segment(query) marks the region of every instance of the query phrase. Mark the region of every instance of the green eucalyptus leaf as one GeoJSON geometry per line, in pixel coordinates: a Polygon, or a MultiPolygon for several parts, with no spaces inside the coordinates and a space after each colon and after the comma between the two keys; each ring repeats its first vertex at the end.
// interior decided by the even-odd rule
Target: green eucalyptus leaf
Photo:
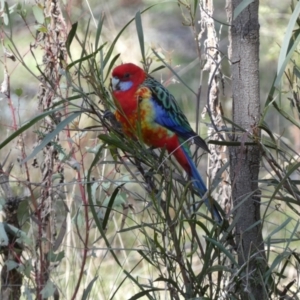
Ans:
{"type": "Polygon", "coordinates": [[[42,8],[38,5],[34,5],[32,8],[33,12],[33,14],[37,22],[37,23],[42,24],[44,23],[44,12],[42,8]]]}

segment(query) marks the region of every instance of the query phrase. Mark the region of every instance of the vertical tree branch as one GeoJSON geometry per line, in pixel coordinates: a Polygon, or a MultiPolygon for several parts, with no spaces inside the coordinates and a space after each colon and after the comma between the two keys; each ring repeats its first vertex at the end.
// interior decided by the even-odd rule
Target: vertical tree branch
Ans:
{"type": "MultiPolygon", "coordinates": [[[[48,257],[49,252],[52,250],[56,235],[55,214],[54,204],[56,199],[56,190],[52,183],[52,178],[55,173],[61,174],[61,182],[63,182],[63,174],[64,170],[63,166],[58,159],[58,153],[56,144],[59,142],[59,136],[56,136],[55,140],[47,145],[43,151],[44,159],[41,165],[42,177],[42,187],[40,196],[38,200],[39,206],[36,211],[39,226],[37,244],[39,251],[39,262],[36,267],[37,283],[37,299],[41,298],[41,291],[49,279],[50,271],[50,263],[48,257]]],[[[44,53],[43,60],[44,66],[43,75],[38,96],[40,110],[45,111],[53,105],[53,101],[57,94],[59,94],[61,76],[60,72],[67,57],[65,46],[67,35],[67,29],[60,9],[58,0],[44,0],[44,14],[50,21],[48,25],[46,33],[38,32],[37,42],[43,45],[44,53]]],[[[43,138],[43,136],[53,131],[61,119],[61,113],[57,112],[49,118],[44,119],[43,133],[38,138],[40,142],[43,138]]],[[[57,290],[54,296],[58,297],[57,290]]]]}
{"type": "Polygon", "coordinates": [[[238,247],[238,262],[240,266],[246,266],[245,272],[248,274],[244,278],[241,299],[267,299],[267,295],[264,294],[264,284],[261,274],[263,274],[265,269],[265,264],[264,245],[262,235],[262,226],[260,216],[260,193],[258,187],[258,179],[261,155],[259,146],[245,146],[244,143],[248,141],[252,141],[251,137],[260,135],[257,125],[260,117],[259,52],[259,28],[258,13],[259,1],[256,0],[249,5],[233,20],[233,11],[242,0],[227,0],[227,12],[229,23],[231,24],[229,38],[230,42],[229,51],[229,57],[231,62],[232,78],[233,116],[233,122],[247,131],[247,133],[241,133],[237,127],[233,127],[233,140],[242,142],[240,147],[231,147],[230,152],[230,175],[232,187],[232,193],[233,203],[235,210],[235,218],[237,218],[236,229],[236,239],[238,247]]]}
{"type": "MultiPolygon", "coordinates": [[[[207,0],[209,1],[204,1],[200,4],[201,22],[200,20],[201,28],[201,33],[205,32],[207,33],[207,37],[204,43],[205,51],[206,63],[203,70],[209,72],[209,86],[207,104],[204,111],[204,115],[207,109],[209,111],[209,115],[214,126],[211,126],[208,130],[208,135],[211,140],[225,140],[225,134],[217,131],[224,126],[222,108],[219,96],[221,76],[221,72],[220,68],[221,58],[219,50],[219,39],[216,33],[213,17],[214,8],[213,5],[213,0],[207,0]]],[[[227,147],[218,145],[208,145],[211,153],[209,157],[209,167],[211,178],[214,179],[219,171],[228,160],[227,153],[227,147]]],[[[222,173],[222,181],[215,193],[215,197],[218,197],[219,202],[226,213],[229,213],[231,209],[231,190],[229,184],[229,173],[227,170],[222,173]]]]}

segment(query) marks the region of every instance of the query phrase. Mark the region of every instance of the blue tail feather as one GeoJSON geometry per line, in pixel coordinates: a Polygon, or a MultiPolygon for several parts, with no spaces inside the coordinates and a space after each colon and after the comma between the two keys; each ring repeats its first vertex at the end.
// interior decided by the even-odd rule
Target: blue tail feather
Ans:
{"type": "MultiPolygon", "coordinates": [[[[182,146],[182,150],[183,150],[191,168],[191,177],[193,180],[193,184],[199,193],[202,198],[207,191],[207,190],[206,186],[201,177],[194,162],[188,152],[188,150],[183,147],[182,146]]],[[[215,221],[219,223],[219,224],[222,223],[222,218],[220,214],[214,205],[213,204],[212,206],[207,197],[204,201],[208,209],[212,214],[215,221]]]]}

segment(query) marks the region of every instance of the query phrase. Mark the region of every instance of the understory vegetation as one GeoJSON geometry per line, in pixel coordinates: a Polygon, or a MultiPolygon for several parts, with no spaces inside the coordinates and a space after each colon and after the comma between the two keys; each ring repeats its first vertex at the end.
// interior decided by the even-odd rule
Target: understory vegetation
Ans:
{"type": "Polygon", "coordinates": [[[238,102],[249,109],[245,99],[236,99],[233,95],[232,66],[237,62],[235,54],[227,54],[232,26],[258,1],[227,1],[227,5],[218,1],[179,0],[174,2],[146,1],[77,1],[41,0],[32,3],[0,0],[2,52],[1,56],[0,125],[0,199],[1,299],[256,299],[252,291],[258,289],[262,299],[299,299],[299,239],[300,101],[299,77],[300,1],[292,1],[284,7],[276,0],[272,10],[268,4],[260,4],[260,80],[260,112],[258,117],[249,112],[250,123],[247,129],[236,123],[232,111],[238,102]],[[203,178],[207,178],[208,196],[219,208],[224,219],[222,225],[215,222],[182,170],[166,151],[149,148],[139,140],[126,138],[111,112],[115,111],[110,85],[111,70],[123,62],[132,62],[141,66],[170,90],[195,129],[208,142],[210,154],[204,153],[191,144],[193,157],[203,178]],[[259,152],[258,160],[250,163],[259,167],[258,177],[252,180],[257,187],[237,198],[232,191],[242,174],[248,155],[254,148],[259,152]],[[255,227],[263,239],[257,245],[252,239],[247,247],[243,242],[255,227]],[[254,209],[258,210],[256,221],[242,229],[242,223],[254,209]],[[238,162],[232,167],[233,152],[238,162]]]}

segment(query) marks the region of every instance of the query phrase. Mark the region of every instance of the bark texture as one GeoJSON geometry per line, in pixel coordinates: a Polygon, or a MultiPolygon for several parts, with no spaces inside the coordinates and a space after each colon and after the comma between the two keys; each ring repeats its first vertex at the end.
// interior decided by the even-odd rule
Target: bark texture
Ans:
{"type": "MultiPolygon", "coordinates": [[[[220,141],[226,140],[226,133],[221,131],[225,125],[223,119],[223,111],[220,99],[220,93],[222,93],[222,86],[221,57],[219,47],[219,37],[215,28],[214,11],[213,0],[205,0],[200,7],[200,22],[201,30],[199,36],[199,41],[201,40],[203,35],[206,34],[207,38],[203,43],[206,61],[203,70],[209,73],[208,80],[208,96],[207,103],[202,114],[203,119],[208,111],[213,126],[208,127],[208,135],[211,140],[220,141]]],[[[217,177],[220,170],[228,161],[228,154],[227,147],[223,145],[218,145],[210,144],[209,147],[210,151],[209,160],[209,173],[212,179],[217,177]]],[[[231,199],[231,188],[229,182],[229,167],[221,174],[222,180],[215,190],[213,194],[214,197],[223,209],[226,214],[230,213],[232,206],[230,199],[231,199]]]]}
{"type": "MultiPolygon", "coordinates": [[[[38,249],[35,267],[35,271],[37,287],[37,299],[42,299],[41,292],[46,284],[51,281],[50,276],[53,266],[48,258],[49,254],[56,251],[57,226],[56,221],[56,205],[57,201],[63,193],[62,184],[64,181],[64,164],[60,162],[58,147],[60,140],[58,134],[43,150],[43,160],[39,163],[37,159],[34,159],[33,166],[40,167],[42,180],[41,193],[38,199],[38,206],[33,208],[39,225],[36,248],[38,249]],[[58,185],[54,185],[53,175],[59,175],[60,180],[58,185]]],[[[60,70],[64,69],[64,65],[67,60],[67,52],[65,47],[67,36],[67,28],[60,7],[60,0],[44,0],[43,4],[45,17],[49,18],[50,22],[47,26],[47,33],[39,32],[35,47],[40,46],[44,49],[43,64],[43,74],[37,98],[38,98],[40,111],[46,111],[53,106],[53,102],[57,95],[63,99],[64,93],[60,87],[62,76],[60,70]]],[[[44,119],[44,123],[41,127],[42,134],[38,133],[38,144],[43,140],[44,136],[54,131],[62,119],[62,112],[58,111],[50,116],[44,119]]],[[[59,298],[59,292],[56,286],[53,296],[55,300],[59,298]]]]}
{"type": "Polygon", "coordinates": [[[239,266],[243,268],[242,284],[241,289],[241,299],[267,299],[267,295],[264,294],[262,275],[265,269],[265,265],[264,245],[262,235],[262,229],[260,219],[260,193],[257,182],[259,173],[261,153],[259,147],[254,145],[248,146],[244,142],[254,142],[256,137],[259,138],[260,133],[257,127],[260,116],[260,97],[259,74],[259,26],[258,13],[259,1],[256,0],[245,8],[234,21],[233,14],[234,10],[242,0],[227,0],[227,14],[230,25],[231,23],[230,32],[229,58],[231,63],[232,79],[233,114],[233,122],[237,125],[233,129],[232,139],[241,142],[241,146],[237,147],[231,147],[230,152],[230,173],[232,188],[232,194],[234,209],[234,215],[238,220],[236,224],[236,240],[238,249],[238,258],[239,266]],[[246,129],[244,133],[240,128],[246,129]]]}

